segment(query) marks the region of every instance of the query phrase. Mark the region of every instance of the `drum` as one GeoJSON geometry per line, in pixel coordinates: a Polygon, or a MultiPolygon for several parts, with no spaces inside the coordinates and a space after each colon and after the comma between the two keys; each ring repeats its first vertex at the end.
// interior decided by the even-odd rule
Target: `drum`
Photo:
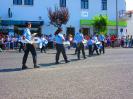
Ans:
{"type": "Polygon", "coordinates": [[[84,46],[87,46],[87,40],[85,38],[83,41],[84,46]]]}
{"type": "Polygon", "coordinates": [[[70,46],[70,42],[68,41],[64,41],[63,43],[65,47],[66,47],[70,46]]]}
{"type": "Polygon", "coordinates": [[[27,41],[23,39],[20,41],[23,43],[31,43],[36,47],[34,48],[39,48],[40,40],[40,38],[38,37],[34,37],[31,41],[27,41]]]}

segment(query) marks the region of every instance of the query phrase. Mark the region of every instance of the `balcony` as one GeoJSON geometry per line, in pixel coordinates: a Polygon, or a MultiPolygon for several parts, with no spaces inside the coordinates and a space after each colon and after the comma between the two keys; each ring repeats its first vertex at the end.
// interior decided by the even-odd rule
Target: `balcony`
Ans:
{"type": "Polygon", "coordinates": [[[121,21],[126,21],[130,19],[131,19],[133,13],[133,9],[132,11],[128,11],[123,10],[119,11],[119,15],[118,19],[121,21]]]}

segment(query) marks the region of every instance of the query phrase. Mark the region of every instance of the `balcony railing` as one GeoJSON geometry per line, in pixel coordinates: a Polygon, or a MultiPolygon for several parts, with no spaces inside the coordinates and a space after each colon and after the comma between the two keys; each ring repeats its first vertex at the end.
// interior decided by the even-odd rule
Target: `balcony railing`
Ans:
{"type": "Polygon", "coordinates": [[[128,11],[123,10],[119,11],[119,20],[123,21],[127,21],[127,20],[131,19],[133,12],[133,11],[128,11]]]}

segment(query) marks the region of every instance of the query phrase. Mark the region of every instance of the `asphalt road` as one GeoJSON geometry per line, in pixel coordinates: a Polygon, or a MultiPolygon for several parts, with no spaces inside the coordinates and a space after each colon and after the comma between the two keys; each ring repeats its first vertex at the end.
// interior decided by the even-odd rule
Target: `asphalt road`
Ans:
{"type": "MultiPolygon", "coordinates": [[[[73,56],[74,50],[71,50],[67,51],[67,55],[70,61],[72,62],[65,64],[61,54],[60,62],[61,60],[61,64],[57,65],[53,64],[55,63],[55,50],[50,50],[45,53],[47,54],[38,52],[38,63],[41,67],[38,69],[33,69],[32,57],[30,53],[27,62],[27,64],[30,69],[25,70],[21,70],[21,65],[23,54],[24,53],[19,53],[16,51],[6,51],[2,53],[0,53],[0,99],[133,99],[133,49],[120,48],[117,48],[113,49],[106,49],[106,53],[98,56],[96,55],[92,57],[87,57],[87,59],[82,59],[78,61],[76,56],[74,54],[73,56]]],[[[87,50],[85,54],[88,54],[87,50]]]]}

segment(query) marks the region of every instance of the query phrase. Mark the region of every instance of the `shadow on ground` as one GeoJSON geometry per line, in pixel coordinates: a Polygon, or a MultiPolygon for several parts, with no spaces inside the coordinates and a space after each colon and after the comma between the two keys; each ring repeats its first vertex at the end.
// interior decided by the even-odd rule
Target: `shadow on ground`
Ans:
{"type": "Polygon", "coordinates": [[[48,52],[44,54],[56,54],[56,52],[50,52],[52,53],[48,52]]]}
{"type": "Polygon", "coordinates": [[[8,69],[0,69],[0,72],[10,72],[21,71],[23,69],[19,68],[10,68],[8,69]]]}
{"type": "Polygon", "coordinates": [[[63,61],[60,61],[59,64],[51,63],[47,63],[37,64],[40,65],[42,67],[48,67],[57,66],[61,64],[66,64],[61,62],[63,61]]]}
{"type": "MultiPolygon", "coordinates": [[[[55,64],[55,62],[53,63],[47,63],[37,64],[40,65],[42,67],[48,67],[57,66],[61,64],[69,64],[69,63],[65,63],[65,62],[66,61],[63,60],[59,61],[59,64],[55,64]]],[[[71,64],[71,62],[78,61],[78,59],[71,59],[69,60],[71,64]]]]}

